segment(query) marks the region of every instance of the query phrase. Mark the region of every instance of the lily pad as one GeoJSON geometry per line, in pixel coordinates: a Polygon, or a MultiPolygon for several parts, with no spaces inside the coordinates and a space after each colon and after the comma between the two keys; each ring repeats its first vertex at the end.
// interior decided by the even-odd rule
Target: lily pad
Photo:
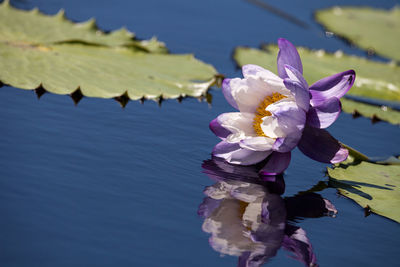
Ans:
{"type": "Polygon", "coordinates": [[[204,94],[215,81],[216,70],[211,66],[196,59],[191,55],[174,55],[163,52],[161,44],[155,39],[140,41],[133,39],[133,34],[123,30],[106,34],[94,29],[89,23],[83,23],[74,24],[60,15],[52,16],[43,15],[36,11],[21,11],[13,8],[6,2],[0,5],[0,82],[22,89],[30,89],[43,88],[50,92],[58,94],[72,94],[77,93],[92,97],[109,98],[124,96],[134,100],[144,98],[148,99],[173,98],[188,96],[198,97],[204,94]]]}
{"type": "Polygon", "coordinates": [[[352,43],[370,52],[375,52],[380,55],[400,61],[400,51],[398,45],[400,41],[400,7],[395,7],[390,10],[376,9],[365,7],[334,7],[327,9],[317,11],[315,15],[317,21],[323,25],[328,30],[348,40],[352,43]]]}
{"type": "MultiPolygon", "coordinates": [[[[311,84],[324,77],[349,69],[354,69],[356,72],[356,78],[355,83],[348,93],[350,95],[393,101],[400,101],[400,67],[390,64],[372,61],[359,57],[346,55],[339,51],[333,54],[320,50],[316,51],[305,48],[297,47],[303,63],[304,75],[309,84],[311,84]]],[[[276,73],[276,59],[279,48],[275,45],[267,45],[259,49],[243,47],[237,47],[234,52],[233,56],[238,65],[242,66],[246,64],[257,64],[276,73]]],[[[354,110],[353,102],[343,101],[343,110],[352,113],[354,110]]],[[[392,122],[394,120],[388,120],[387,117],[380,114],[381,119],[392,122]]],[[[365,110],[359,114],[368,114],[365,110]]]]}
{"type": "Polygon", "coordinates": [[[30,45],[47,45],[68,42],[78,42],[88,44],[107,46],[124,46],[133,47],[151,52],[167,52],[164,42],[159,42],[155,39],[141,41],[134,39],[135,35],[124,28],[106,34],[97,28],[95,19],[91,19],[87,21],[79,23],[73,23],[66,18],[63,10],[52,16],[43,14],[36,8],[29,11],[20,10],[12,7],[7,0],[0,4],[0,42],[16,43],[30,45]]]}
{"type": "Polygon", "coordinates": [[[362,161],[359,163],[354,165],[350,162],[348,165],[342,164],[333,168],[334,169],[328,168],[328,173],[330,177],[329,184],[338,189],[341,194],[355,201],[362,207],[375,213],[386,217],[398,222],[400,222],[400,165],[383,165],[362,161]]]}
{"type": "Polygon", "coordinates": [[[347,113],[351,113],[355,117],[361,116],[369,118],[374,122],[381,121],[386,121],[396,125],[400,124],[400,112],[389,107],[385,106],[378,106],[364,103],[344,98],[341,99],[342,107],[343,111],[347,113]]]}

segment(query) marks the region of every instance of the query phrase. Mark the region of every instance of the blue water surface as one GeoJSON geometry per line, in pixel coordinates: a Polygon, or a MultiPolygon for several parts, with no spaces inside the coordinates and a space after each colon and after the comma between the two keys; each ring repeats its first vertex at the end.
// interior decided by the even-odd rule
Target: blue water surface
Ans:
{"type": "MultiPolygon", "coordinates": [[[[214,183],[200,170],[202,162],[210,158],[210,151],[219,140],[208,130],[208,123],[219,114],[231,110],[218,89],[212,90],[213,101],[211,106],[196,99],[185,99],[182,103],[172,100],[163,102],[161,107],[151,100],[142,104],[130,101],[124,110],[113,100],[106,99],[84,98],[76,107],[68,96],[45,94],[39,101],[33,92],[3,86],[0,93],[0,266],[237,266],[237,257],[223,256],[208,246],[208,235],[201,230],[202,220],[197,214],[197,209],[203,198],[203,188],[214,183]]],[[[140,38],[149,38],[154,35],[165,42],[172,53],[194,53],[197,58],[212,64],[225,76],[239,76],[231,57],[234,46],[241,45],[256,47],[265,42],[275,42],[278,37],[285,37],[298,45],[335,51],[340,49],[348,53],[364,56],[364,52],[349,46],[339,39],[326,37],[322,27],[313,20],[313,13],[316,9],[339,5],[366,5],[390,9],[396,4],[396,0],[306,1],[284,0],[267,2],[309,24],[309,28],[302,28],[243,0],[196,1],[172,0],[123,1],[87,0],[42,0],[38,1],[20,0],[11,3],[19,8],[30,9],[36,6],[45,13],[53,14],[63,7],[69,19],[80,21],[95,17],[100,28],[112,30],[125,26],[140,38]]],[[[363,209],[350,200],[338,195],[332,188],[319,192],[334,204],[339,212],[336,218],[327,217],[301,220],[298,224],[307,232],[320,266],[397,266],[400,261],[400,228],[397,223],[376,215],[364,216],[363,209]]],[[[348,114],[343,113],[335,124],[329,128],[330,133],[343,142],[371,156],[389,156],[400,152],[399,127],[382,122],[372,125],[371,121],[364,118],[354,119],[348,114]]],[[[326,165],[314,162],[295,150],[292,157],[292,162],[285,175],[286,185],[285,196],[291,196],[327,179],[324,174],[326,165]]],[[[272,266],[304,266],[281,251],[265,265],[272,266]]]]}

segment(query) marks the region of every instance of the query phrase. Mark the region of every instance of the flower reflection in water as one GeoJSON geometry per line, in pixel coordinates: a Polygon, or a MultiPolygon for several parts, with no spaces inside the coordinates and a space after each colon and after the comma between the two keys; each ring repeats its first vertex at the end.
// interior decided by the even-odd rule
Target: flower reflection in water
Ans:
{"type": "Polygon", "coordinates": [[[291,197],[282,198],[280,195],[284,192],[285,185],[282,176],[271,177],[267,180],[261,180],[258,176],[259,166],[245,166],[231,165],[218,158],[203,162],[203,171],[216,182],[204,190],[206,197],[200,205],[197,213],[204,218],[203,230],[211,235],[209,239],[210,246],[215,250],[221,253],[239,257],[237,266],[246,266],[251,267],[260,266],[274,256],[281,247],[291,252],[291,257],[302,262],[307,266],[318,266],[313,250],[304,230],[294,224],[297,218],[316,218],[324,216],[335,216],[337,211],[331,202],[314,193],[304,193],[291,197]]]}

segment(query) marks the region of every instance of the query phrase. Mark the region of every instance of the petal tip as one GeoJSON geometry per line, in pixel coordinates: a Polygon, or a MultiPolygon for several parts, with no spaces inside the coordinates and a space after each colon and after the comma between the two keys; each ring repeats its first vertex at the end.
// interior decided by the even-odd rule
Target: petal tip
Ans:
{"type": "Polygon", "coordinates": [[[285,69],[285,65],[289,65],[296,69],[298,72],[303,73],[303,69],[301,59],[299,54],[295,46],[289,41],[283,38],[279,38],[278,41],[278,46],[279,48],[277,60],[278,73],[279,75],[282,79],[287,77],[286,71],[285,69]]]}
{"type": "Polygon", "coordinates": [[[218,118],[216,118],[210,122],[209,125],[210,130],[217,136],[222,139],[224,139],[231,134],[230,131],[229,131],[226,129],[219,123],[218,118]]]}
{"type": "Polygon", "coordinates": [[[278,46],[281,47],[282,45],[289,44],[293,46],[293,44],[285,38],[279,37],[277,43],[278,41],[278,46]]]}
{"type": "Polygon", "coordinates": [[[231,78],[224,78],[222,83],[222,87],[223,89],[229,87],[229,84],[231,80],[231,78]]]}
{"type": "Polygon", "coordinates": [[[238,109],[238,106],[232,95],[232,89],[230,85],[230,83],[232,79],[230,78],[225,78],[222,83],[222,92],[225,98],[230,105],[236,109],[238,109]]]}
{"type": "Polygon", "coordinates": [[[346,160],[348,158],[349,154],[349,152],[347,148],[341,147],[337,152],[334,158],[332,158],[331,162],[332,164],[336,164],[346,160]]]}

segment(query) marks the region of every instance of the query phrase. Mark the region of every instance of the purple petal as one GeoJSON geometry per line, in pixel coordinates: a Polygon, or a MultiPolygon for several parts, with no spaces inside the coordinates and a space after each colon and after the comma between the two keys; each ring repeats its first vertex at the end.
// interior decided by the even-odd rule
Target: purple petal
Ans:
{"type": "Polygon", "coordinates": [[[332,97],[321,104],[317,106],[311,107],[307,114],[307,125],[317,128],[321,128],[321,129],[329,127],[338,117],[341,111],[341,104],[339,99],[335,97],[332,97]]]}
{"type": "Polygon", "coordinates": [[[289,79],[296,81],[302,84],[302,86],[308,90],[308,84],[301,73],[296,69],[293,67],[289,65],[285,65],[285,69],[289,79]]]}
{"type": "Polygon", "coordinates": [[[213,120],[212,120],[209,125],[210,130],[217,136],[222,139],[224,139],[231,134],[231,132],[223,127],[221,125],[218,121],[218,118],[217,118],[213,120]]]}
{"type": "Polygon", "coordinates": [[[347,149],[343,148],[337,140],[333,137],[325,130],[306,126],[303,131],[303,135],[297,147],[307,156],[317,161],[327,163],[338,163],[346,159],[349,153],[347,149]]]}
{"type": "Polygon", "coordinates": [[[303,69],[301,60],[297,50],[294,45],[287,40],[283,38],[279,38],[278,40],[278,44],[279,50],[277,60],[278,73],[279,75],[282,79],[287,78],[288,78],[288,76],[285,69],[285,65],[287,65],[291,66],[296,69],[301,73],[303,73],[303,69]]]}
{"type": "Polygon", "coordinates": [[[332,97],[340,98],[351,88],[354,83],[356,74],[354,70],[349,70],[344,72],[333,75],[322,79],[310,86],[310,92],[312,96],[311,101],[311,105],[315,106],[319,105],[328,99],[332,97]]]}
{"type": "MultiPolygon", "coordinates": [[[[268,106],[266,110],[272,113],[274,117],[278,122],[280,129],[285,133],[286,137],[290,136],[294,137],[299,135],[303,129],[306,122],[306,112],[302,109],[298,107],[296,103],[292,102],[287,102],[284,101],[268,106]]],[[[264,124],[261,124],[262,129],[267,136],[273,136],[271,132],[272,128],[264,124]]],[[[264,123],[269,119],[270,118],[265,118],[264,123]]]]}
{"type": "Polygon", "coordinates": [[[265,151],[254,151],[246,149],[240,147],[238,143],[229,143],[225,141],[222,141],[216,145],[213,150],[212,153],[214,156],[225,159],[228,163],[243,165],[250,165],[258,163],[265,159],[271,152],[265,151]]]}
{"type": "Polygon", "coordinates": [[[310,102],[310,94],[307,87],[306,89],[300,82],[289,79],[285,78],[287,79],[284,79],[284,84],[287,89],[291,91],[295,98],[296,104],[301,108],[307,112],[309,110],[310,102]]]}
{"type": "MultiPolygon", "coordinates": [[[[273,114],[277,121],[280,129],[283,133],[284,138],[275,135],[274,128],[270,127],[267,125],[262,125],[262,129],[267,136],[277,137],[277,138],[272,149],[276,151],[282,152],[286,152],[290,151],[295,148],[301,137],[303,129],[305,125],[306,119],[306,114],[304,110],[298,107],[296,103],[281,102],[272,106],[271,104],[267,110],[273,114]]],[[[266,118],[265,121],[269,120],[271,118],[266,118]]]]}
{"type": "Polygon", "coordinates": [[[232,95],[231,90],[230,83],[231,79],[227,78],[223,80],[222,87],[222,91],[225,98],[230,105],[236,109],[238,109],[238,106],[232,95]]]}
{"type": "Polygon", "coordinates": [[[281,153],[277,152],[273,152],[270,157],[266,165],[260,170],[259,174],[262,176],[268,176],[280,174],[284,172],[284,170],[286,170],[289,165],[291,157],[291,152],[281,153]]]}
{"type": "Polygon", "coordinates": [[[276,139],[274,144],[273,146],[273,150],[281,153],[288,152],[294,149],[297,145],[302,136],[302,132],[300,131],[298,131],[296,135],[289,136],[285,137],[281,137],[276,139]]]}

